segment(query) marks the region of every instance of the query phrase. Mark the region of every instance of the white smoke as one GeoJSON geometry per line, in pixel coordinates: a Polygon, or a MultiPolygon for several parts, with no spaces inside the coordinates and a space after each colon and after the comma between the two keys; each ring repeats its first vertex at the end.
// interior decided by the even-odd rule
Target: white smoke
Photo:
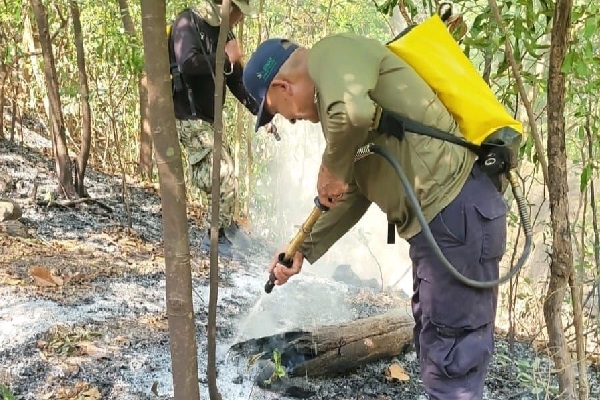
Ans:
{"type": "MultiPolygon", "coordinates": [[[[292,124],[277,116],[274,122],[279,129],[281,141],[268,141],[264,150],[270,152],[270,163],[262,178],[256,182],[253,190],[252,217],[256,231],[271,239],[275,248],[283,246],[293,237],[312,209],[316,192],[317,174],[325,144],[320,125],[303,122],[292,124]]],[[[376,282],[379,288],[402,291],[407,295],[411,295],[412,285],[411,265],[408,255],[408,244],[396,235],[396,244],[387,244],[387,220],[385,215],[374,203],[359,223],[340,240],[319,260],[315,264],[303,268],[303,274],[308,273],[323,277],[331,277],[339,265],[349,265],[357,277],[372,284],[376,282]]]]}

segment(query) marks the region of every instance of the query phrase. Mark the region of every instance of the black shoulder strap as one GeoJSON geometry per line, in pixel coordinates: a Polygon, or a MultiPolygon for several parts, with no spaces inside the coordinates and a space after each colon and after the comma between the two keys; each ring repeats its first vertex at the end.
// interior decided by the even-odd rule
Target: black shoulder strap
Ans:
{"type": "Polygon", "coordinates": [[[387,110],[383,110],[380,119],[378,127],[379,131],[396,137],[403,140],[405,131],[411,132],[450,142],[462,146],[471,150],[480,155],[481,147],[475,144],[466,141],[449,133],[436,128],[431,127],[402,115],[387,110]]]}
{"type": "MultiPolygon", "coordinates": [[[[190,106],[191,115],[195,117],[197,116],[193,92],[191,88],[186,84],[183,78],[180,67],[175,58],[173,47],[173,57],[170,61],[170,66],[171,76],[173,77],[177,76],[179,80],[179,88],[176,83],[173,90],[182,90],[184,85],[187,92],[188,99],[190,106]]],[[[200,48],[205,58],[206,63],[207,63],[214,81],[215,81],[215,73],[211,63],[210,62],[207,52],[202,41],[202,36],[199,24],[199,17],[195,11],[191,8],[186,8],[179,14],[187,13],[189,14],[191,23],[199,38],[200,48]]],[[[169,46],[173,41],[172,37],[173,31],[173,21],[169,37],[169,46]]]]}
{"type": "Polygon", "coordinates": [[[202,53],[209,68],[214,82],[216,82],[216,77],[215,72],[210,61],[208,57],[208,53],[203,44],[202,39],[203,35],[200,29],[199,23],[200,17],[192,8],[187,8],[186,11],[189,12],[192,25],[199,37],[200,48],[202,53]]]}
{"type": "MultiPolygon", "coordinates": [[[[199,26],[199,21],[201,17],[196,11],[190,8],[185,9],[190,13],[191,17],[192,24],[194,28],[200,37],[201,39],[202,35],[199,26]]],[[[214,82],[216,82],[216,75],[211,63],[208,57],[208,53],[200,39],[200,48],[205,58],[211,72],[212,77],[214,82]]],[[[230,41],[235,38],[233,32],[229,29],[227,36],[230,41]]]]}

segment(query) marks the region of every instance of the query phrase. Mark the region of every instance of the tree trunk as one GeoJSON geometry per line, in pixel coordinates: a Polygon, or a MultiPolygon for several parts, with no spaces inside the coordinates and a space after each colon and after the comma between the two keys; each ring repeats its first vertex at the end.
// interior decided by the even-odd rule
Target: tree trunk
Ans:
{"type": "MultiPolygon", "coordinates": [[[[254,137],[254,124],[251,122],[246,135],[246,150],[247,154],[246,163],[247,166],[245,176],[245,184],[246,194],[243,205],[243,211],[244,217],[249,219],[250,212],[249,209],[249,204],[252,196],[251,187],[252,168],[251,167],[253,163],[252,142],[252,137],[254,137]]],[[[264,5],[264,0],[259,0],[257,31],[257,39],[256,48],[262,42],[262,20],[264,5]]]]}
{"type": "Polygon", "coordinates": [[[162,209],[162,225],[165,251],[166,301],[168,319],[174,393],[175,400],[190,400],[199,399],[197,349],[192,296],[192,284],[186,210],[186,193],[181,152],[176,132],[174,110],[172,102],[165,31],[166,7],[165,1],[149,0],[141,0],[142,26],[146,73],[148,78],[148,117],[157,159],[162,209]]]}
{"type": "MultiPolygon", "coordinates": [[[[594,171],[592,170],[589,181],[590,201],[589,205],[591,209],[592,219],[593,239],[594,269],[596,273],[596,277],[600,276],[600,236],[598,218],[598,212],[596,202],[596,197],[594,171]]],[[[586,134],[588,149],[588,158],[589,162],[595,161],[594,142],[594,132],[592,129],[592,118],[594,111],[597,107],[590,104],[588,112],[586,116],[586,122],[584,127],[586,134]]],[[[585,307],[588,300],[593,294],[595,289],[597,292],[597,305],[599,311],[600,309],[600,286],[597,281],[588,295],[583,306],[585,307]]],[[[596,333],[598,334],[599,325],[597,323],[596,328],[596,333]]]]}
{"type": "Polygon", "coordinates": [[[150,126],[148,120],[148,104],[147,81],[145,73],[141,73],[138,82],[138,89],[140,101],[140,138],[139,161],[139,171],[143,178],[149,181],[152,181],[153,168],[152,157],[153,146],[152,143],[150,126]]]}
{"type": "MultiPolygon", "coordinates": [[[[510,41],[508,39],[504,41],[505,54],[511,68],[515,82],[523,104],[527,113],[530,130],[530,136],[532,137],[544,180],[547,185],[548,182],[548,163],[544,155],[542,140],[538,131],[536,119],[531,101],[527,95],[521,74],[521,63],[516,62],[510,41]]],[[[490,7],[501,33],[504,37],[508,37],[499,8],[497,4],[496,0],[488,0],[490,7]]],[[[515,105],[515,111],[519,107],[515,105]]],[[[564,99],[564,90],[563,97],[564,99]]]]}
{"type": "Polygon", "coordinates": [[[552,249],[550,269],[551,274],[544,306],[544,312],[549,338],[549,349],[555,363],[555,368],[558,372],[558,381],[561,394],[560,399],[575,400],[574,375],[573,367],[565,341],[564,329],[561,317],[561,310],[567,286],[573,272],[572,246],[568,210],[565,128],[564,114],[565,100],[565,77],[561,70],[568,46],[572,0],[558,0],[555,7],[551,38],[548,86],[548,134],[547,147],[549,171],[548,182],[552,232],[552,249]]]}
{"type": "MultiPolygon", "coordinates": [[[[37,89],[39,89],[47,119],[50,121],[51,115],[49,105],[48,94],[45,90],[42,74],[39,68],[39,53],[35,43],[33,28],[29,13],[25,13],[23,25],[23,48],[32,55],[30,57],[31,75],[36,82],[37,89]]],[[[25,88],[29,90],[27,94],[30,99],[35,99],[37,94],[34,88],[30,86],[25,88]]],[[[34,108],[35,101],[31,100],[29,102],[29,107],[34,108]]],[[[25,0],[24,5],[25,8],[25,3],[30,0],[25,0]]],[[[46,138],[51,140],[51,136],[46,138]]],[[[25,69],[28,76],[29,72],[25,69]]]]}
{"type": "Polygon", "coordinates": [[[59,85],[56,70],[48,24],[47,14],[41,0],[31,0],[31,2],[37,25],[44,63],[44,76],[49,100],[50,116],[54,146],[55,166],[59,185],[62,192],[69,199],[77,196],[73,182],[69,157],[66,142],[65,127],[59,90],[59,85]]]}
{"type": "MultiPolygon", "coordinates": [[[[234,189],[235,193],[234,208],[234,220],[237,221],[240,219],[240,187],[239,182],[240,178],[239,174],[240,168],[240,146],[242,138],[242,134],[244,127],[244,106],[238,101],[236,115],[236,132],[234,144],[234,189]]],[[[237,39],[240,45],[241,53],[244,54],[244,21],[242,20],[239,25],[237,39]]]]}
{"type": "Polygon", "coordinates": [[[385,358],[393,357],[405,352],[412,343],[414,322],[413,318],[403,310],[397,309],[378,316],[366,318],[340,324],[314,328],[309,330],[291,331],[234,344],[231,348],[234,352],[251,357],[258,355],[263,359],[271,359],[276,348],[281,354],[281,365],[290,366],[288,376],[333,376],[348,373],[363,365],[385,358]]]}
{"type": "Polygon", "coordinates": [[[14,74],[12,80],[13,80],[14,88],[12,107],[11,116],[11,126],[10,130],[9,139],[13,143],[16,129],[16,125],[18,110],[19,88],[19,84],[18,79],[15,78],[17,74],[14,74]]]}
{"type": "Polygon", "coordinates": [[[79,7],[76,0],[70,0],[70,8],[73,21],[73,25],[77,58],[77,63],[80,87],[82,119],[81,142],[80,151],[77,158],[77,171],[75,185],[78,194],[81,198],[87,196],[84,184],[85,173],[90,153],[92,133],[91,118],[91,110],[89,102],[89,94],[88,79],[86,69],[84,46],[79,7]]]}
{"type": "Polygon", "coordinates": [[[218,297],[219,272],[218,253],[218,232],[219,228],[221,151],[223,143],[223,100],[224,78],[225,46],[229,29],[229,23],[231,0],[223,0],[221,4],[221,21],[217,45],[215,69],[214,134],[212,173],[212,187],[210,241],[210,288],[209,292],[207,350],[208,362],[207,375],[210,400],[220,400],[221,396],[218,389],[216,380],[217,376],[216,365],[216,316],[218,297]]]}
{"type": "Polygon", "coordinates": [[[0,139],[4,138],[4,115],[5,93],[5,87],[8,75],[7,66],[3,64],[0,67],[0,139]]]}
{"type": "MultiPolygon", "coordinates": [[[[152,164],[152,146],[151,133],[148,121],[147,112],[147,91],[145,74],[142,72],[138,78],[139,107],[140,115],[140,131],[139,164],[139,168],[138,172],[146,179],[151,180],[153,167],[152,164]]],[[[118,0],[122,21],[125,31],[133,41],[136,36],[135,28],[129,10],[127,0],[118,0]]]]}

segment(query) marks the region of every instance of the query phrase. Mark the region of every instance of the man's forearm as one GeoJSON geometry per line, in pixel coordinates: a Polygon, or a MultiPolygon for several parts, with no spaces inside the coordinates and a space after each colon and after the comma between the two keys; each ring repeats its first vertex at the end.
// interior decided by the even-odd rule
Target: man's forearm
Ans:
{"type": "Polygon", "coordinates": [[[368,209],[371,203],[368,199],[358,192],[354,185],[339,203],[320,216],[310,233],[299,250],[304,256],[306,260],[312,264],[325,254],[326,252],[358,222],[368,209]]]}
{"type": "Polygon", "coordinates": [[[252,115],[256,115],[258,112],[259,105],[255,99],[249,94],[243,84],[242,76],[243,72],[243,68],[240,62],[238,62],[233,64],[233,69],[231,74],[227,76],[227,85],[232,93],[238,100],[252,115]]]}

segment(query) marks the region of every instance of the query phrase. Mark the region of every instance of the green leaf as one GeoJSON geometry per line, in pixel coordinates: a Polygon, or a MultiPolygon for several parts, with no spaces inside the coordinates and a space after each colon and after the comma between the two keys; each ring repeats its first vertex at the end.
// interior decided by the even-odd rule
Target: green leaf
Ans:
{"type": "Polygon", "coordinates": [[[586,77],[589,73],[589,69],[586,63],[582,60],[579,61],[575,63],[575,68],[576,74],[580,77],[586,77]]]}
{"type": "MultiPolygon", "coordinates": [[[[513,46],[514,56],[515,60],[521,60],[521,48],[520,43],[517,39],[515,42],[515,45],[513,46]]],[[[516,35],[519,36],[521,35],[516,35]]]]}
{"type": "Polygon", "coordinates": [[[275,372],[279,379],[285,377],[285,369],[280,365],[275,368],[275,372]]]}
{"type": "Polygon", "coordinates": [[[508,68],[508,62],[506,57],[504,54],[503,58],[499,64],[496,73],[499,75],[503,74],[508,68]]]}
{"type": "Polygon", "coordinates": [[[570,50],[566,55],[565,58],[561,67],[561,72],[565,74],[570,74],[573,70],[573,63],[574,65],[576,55],[574,51],[570,50]]]}
{"type": "Polygon", "coordinates": [[[8,388],[1,384],[0,385],[0,400],[15,400],[15,398],[14,396],[8,388]]]}
{"type": "Polygon", "coordinates": [[[596,31],[598,27],[598,19],[595,17],[591,17],[587,19],[586,19],[584,27],[584,37],[588,39],[595,35],[596,31]]]}
{"type": "Polygon", "coordinates": [[[592,164],[587,164],[582,171],[580,179],[580,193],[582,193],[586,190],[588,183],[591,178],[592,174],[592,164]]]}
{"type": "Polygon", "coordinates": [[[475,17],[475,18],[472,23],[470,28],[470,32],[473,37],[477,36],[482,30],[487,29],[487,23],[484,27],[483,19],[487,17],[487,14],[483,13],[475,17]]]}

